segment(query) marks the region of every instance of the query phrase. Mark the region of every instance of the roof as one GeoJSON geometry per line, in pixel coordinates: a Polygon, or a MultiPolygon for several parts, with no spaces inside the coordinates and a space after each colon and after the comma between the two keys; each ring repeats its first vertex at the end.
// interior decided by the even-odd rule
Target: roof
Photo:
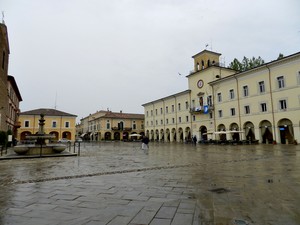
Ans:
{"type": "Polygon", "coordinates": [[[186,94],[191,92],[191,90],[189,89],[187,90],[173,94],[174,95],[170,95],[159,99],[146,103],[141,106],[144,106],[145,108],[146,105],[153,104],[156,102],[162,101],[172,97],[174,97],[186,94]]]}
{"type": "Polygon", "coordinates": [[[8,76],[8,80],[11,84],[19,100],[20,101],[22,101],[23,100],[20,93],[16,82],[13,76],[9,75],[8,76]]]}
{"type": "Polygon", "coordinates": [[[108,111],[107,112],[105,115],[99,117],[104,118],[109,118],[126,119],[144,119],[144,114],[137,114],[131,113],[127,113],[119,112],[121,113],[108,111]]]}
{"type": "Polygon", "coordinates": [[[46,116],[64,116],[73,117],[77,117],[77,115],[71,114],[61,111],[54,109],[45,108],[42,108],[38,109],[28,111],[22,112],[21,111],[20,115],[40,115],[42,114],[46,116]]]}
{"type": "Polygon", "coordinates": [[[219,56],[223,54],[211,51],[205,49],[205,50],[202,51],[198,53],[191,57],[194,58],[199,55],[202,54],[207,53],[214,54],[219,56]]]}
{"type": "Polygon", "coordinates": [[[292,59],[298,57],[300,57],[300,52],[298,52],[291,55],[286,56],[282,58],[271,61],[258,66],[244,71],[238,71],[235,73],[231,75],[209,82],[209,84],[213,84],[218,83],[226,79],[229,79],[233,77],[240,76],[244,74],[250,73],[256,70],[261,69],[266,67],[267,69],[270,66],[275,65],[284,61],[292,59]]]}

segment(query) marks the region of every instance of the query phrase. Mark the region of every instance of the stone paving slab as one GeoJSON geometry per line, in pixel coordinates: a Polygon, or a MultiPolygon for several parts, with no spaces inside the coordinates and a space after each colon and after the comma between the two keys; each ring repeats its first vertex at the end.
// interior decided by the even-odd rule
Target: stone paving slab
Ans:
{"type": "Polygon", "coordinates": [[[1,183],[0,202],[0,224],[49,224],[53,225],[64,224],[78,224],[82,225],[91,224],[128,224],[132,225],[143,224],[179,224],[183,225],[210,224],[233,224],[233,221],[247,221],[251,224],[300,224],[300,150],[299,146],[265,146],[261,145],[249,146],[211,146],[176,144],[153,143],[147,156],[136,143],[107,143],[102,145],[91,144],[84,146],[80,157],[29,159],[13,160],[0,162],[0,179],[1,183]]]}

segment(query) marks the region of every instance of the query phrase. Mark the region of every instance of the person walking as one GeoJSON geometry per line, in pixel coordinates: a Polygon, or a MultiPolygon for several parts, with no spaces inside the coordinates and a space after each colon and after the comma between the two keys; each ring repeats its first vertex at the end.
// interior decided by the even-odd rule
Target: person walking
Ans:
{"type": "Polygon", "coordinates": [[[194,145],[198,144],[197,143],[197,139],[196,135],[194,135],[193,140],[194,145]]]}
{"type": "Polygon", "coordinates": [[[147,136],[143,136],[142,141],[142,151],[143,149],[145,153],[148,154],[148,153],[149,145],[148,147],[149,142],[149,138],[147,136]]]}

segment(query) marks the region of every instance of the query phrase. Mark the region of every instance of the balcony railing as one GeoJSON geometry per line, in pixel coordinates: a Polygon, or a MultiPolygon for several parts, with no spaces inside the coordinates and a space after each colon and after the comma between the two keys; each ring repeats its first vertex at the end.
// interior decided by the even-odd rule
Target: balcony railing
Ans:
{"type": "Polygon", "coordinates": [[[211,112],[213,109],[214,111],[214,106],[212,105],[206,105],[204,106],[191,107],[190,109],[190,113],[197,114],[202,114],[200,113],[205,114],[211,112]]]}

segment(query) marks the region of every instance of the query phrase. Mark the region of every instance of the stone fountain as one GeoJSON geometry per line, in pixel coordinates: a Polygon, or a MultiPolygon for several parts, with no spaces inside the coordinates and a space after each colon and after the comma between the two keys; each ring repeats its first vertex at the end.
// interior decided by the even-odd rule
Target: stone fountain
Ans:
{"type": "Polygon", "coordinates": [[[26,144],[18,145],[13,148],[14,152],[20,155],[40,155],[40,156],[44,155],[57,154],[63,152],[67,147],[66,145],[58,143],[46,143],[55,138],[55,135],[47,134],[45,134],[44,129],[45,122],[44,115],[42,114],[40,115],[39,124],[39,130],[37,134],[30,135],[26,136],[26,139],[34,142],[34,144],[26,144]]]}

